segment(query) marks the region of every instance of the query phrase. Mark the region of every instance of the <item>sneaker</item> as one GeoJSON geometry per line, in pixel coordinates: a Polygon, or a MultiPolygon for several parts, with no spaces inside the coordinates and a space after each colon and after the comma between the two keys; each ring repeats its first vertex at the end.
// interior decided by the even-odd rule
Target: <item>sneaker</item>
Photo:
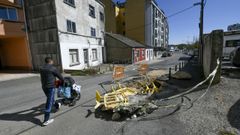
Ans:
{"type": "Polygon", "coordinates": [[[42,126],[46,126],[54,122],[54,119],[50,119],[42,124],[44,125],[42,126]]]}
{"type": "Polygon", "coordinates": [[[62,108],[61,107],[61,103],[58,103],[58,109],[62,108]]]}
{"type": "Polygon", "coordinates": [[[61,107],[61,103],[56,103],[56,106],[55,106],[58,111],[61,107]]]}

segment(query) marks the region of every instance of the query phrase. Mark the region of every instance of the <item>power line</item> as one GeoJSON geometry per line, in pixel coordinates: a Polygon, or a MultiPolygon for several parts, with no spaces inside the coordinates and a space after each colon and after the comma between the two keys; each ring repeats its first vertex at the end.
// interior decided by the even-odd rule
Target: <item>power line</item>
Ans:
{"type": "Polygon", "coordinates": [[[189,7],[179,11],[173,14],[168,16],[167,18],[169,18],[184,12],[191,9],[197,5],[193,5],[189,7]]]}
{"type": "MultiPolygon", "coordinates": [[[[165,20],[169,18],[177,15],[191,9],[196,6],[198,5],[196,4],[193,5],[189,7],[179,11],[166,17],[164,20],[165,20]]],[[[130,31],[144,27],[145,27],[152,24],[153,23],[150,23],[142,25],[132,28],[131,28],[127,30],[124,31],[130,31]]]]}

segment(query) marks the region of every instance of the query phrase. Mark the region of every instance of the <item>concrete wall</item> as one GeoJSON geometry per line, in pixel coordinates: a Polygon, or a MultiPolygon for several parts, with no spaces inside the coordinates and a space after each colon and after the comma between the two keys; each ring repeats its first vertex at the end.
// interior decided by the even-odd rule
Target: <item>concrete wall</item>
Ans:
{"type": "Polygon", "coordinates": [[[76,7],[73,7],[68,5],[62,1],[56,0],[55,0],[56,4],[57,21],[59,32],[59,40],[60,44],[62,61],[62,65],[64,70],[79,70],[93,66],[97,66],[103,62],[103,58],[102,49],[104,46],[104,39],[105,25],[104,21],[100,21],[100,12],[104,13],[104,9],[103,5],[99,3],[94,0],[75,0],[75,3],[76,7]],[[73,66],[71,66],[69,53],[69,49],[78,49],[79,59],[80,64],[73,66]],[[71,33],[67,32],[67,25],[66,21],[67,19],[72,21],[76,23],[76,33],[71,33]],[[95,7],[95,18],[90,17],[89,14],[89,4],[90,4],[95,7]],[[84,55],[83,50],[87,48],[89,56],[88,57],[89,63],[87,64],[84,63],[84,55]],[[93,61],[92,54],[92,49],[97,49],[98,60],[97,61],[93,61]],[[91,37],[91,27],[95,28],[96,30],[96,37],[91,37]]]}
{"type": "Polygon", "coordinates": [[[127,61],[128,60],[132,62],[132,48],[131,48],[127,46],[121,42],[111,37],[106,35],[106,37],[105,37],[107,42],[106,43],[107,62],[110,63],[121,60],[123,61],[127,61]]]}
{"type": "MultiPolygon", "coordinates": [[[[217,64],[217,60],[218,58],[221,62],[223,46],[223,30],[214,30],[216,31],[211,31],[213,32],[204,36],[203,56],[203,68],[204,76],[206,77],[216,68],[217,64]]],[[[218,83],[220,81],[221,73],[221,64],[218,70],[217,74],[215,78],[214,83],[218,83]]]]}
{"type": "Polygon", "coordinates": [[[26,11],[28,23],[28,30],[29,36],[30,46],[32,57],[33,69],[38,71],[40,66],[44,65],[44,61],[45,57],[52,57],[55,62],[55,66],[59,69],[61,70],[62,68],[59,43],[58,37],[58,33],[56,15],[55,1],[53,0],[25,0],[26,11]]]}

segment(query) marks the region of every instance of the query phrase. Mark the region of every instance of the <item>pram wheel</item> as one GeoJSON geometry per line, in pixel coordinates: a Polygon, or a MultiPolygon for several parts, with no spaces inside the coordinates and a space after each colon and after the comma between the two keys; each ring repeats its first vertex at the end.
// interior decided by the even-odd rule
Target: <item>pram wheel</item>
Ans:
{"type": "Polygon", "coordinates": [[[81,95],[81,94],[75,91],[73,91],[72,96],[74,99],[78,101],[79,99],[80,101],[81,95]]]}
{"type": "Polygon", "coordinates": [[[73,106],[76,105],[76,100],[74,99],[72,99],[71,104],[70,102],[69,106],[73,106]]]}

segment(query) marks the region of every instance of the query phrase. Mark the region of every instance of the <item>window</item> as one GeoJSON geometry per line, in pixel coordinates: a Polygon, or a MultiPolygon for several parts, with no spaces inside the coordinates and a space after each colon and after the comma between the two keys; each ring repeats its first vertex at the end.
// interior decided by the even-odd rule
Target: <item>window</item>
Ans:
{"type": "Polygon", "coordinates": [[[92,61],[97,61],[98,60],[97,53],[97,49],[92,49],[92,61]]]}
{"type": "Polygon", "coordinates": [[[76,26],[75,22],[73,22],[69,20],[67,20],[67,31],[69,32],[76,33],[76,26]]]}
{"type": "Polygon", "coordinates": [[[94,19],[95,17],[95,8],[91,5],[89,5],[89,16],[93,17],[94,19]]]}
{"type": "Polygon", "coordinates": [[[91,36],[96,37],[96,29],[91,27],[91,36]]]}
{"type": "Polygon", "coordinates": [[[73,0],[64,0],[64,4],[65,3],[73,7],[75,7],[75,1],[73,0]]]}
{"type": "Polygon", "coordinates": [[[123,33],[124,37],[126,33],[124,30],[123,33]]]}
{"type": "Polygon", "coordinates": [[[79,56],[78,49],[69,49],[70,62],[70,66],[80,65],[78,64],[80,64],[79,60],[79,56]]]}
{"type": "Polygon", "coordinates": [[[17,10],[15,8],[1,7],[0,8],[0,18],[4,20],[8,20],[17,21],[17,10]]]}
{"type": "Polygon", "coordinates": [[[124,23],[126,22],[121,23],[123,24],[123,26],[127,25],[124,23]]]}
{"type": "Polygon", "coordinates": [[[100,20],[104,22],[104,15],[101,11],[100,14],[100,20]]]}
{"type": "Polygon", "coordinates": [[[17,4],[21,6],[23,5],[23,1],[21,0],[17,0],[17,4]]]}
{"type": "Polygon", "coordinates": [[[226,41],[226,47],[235,47],[240,46],[240,40],[230,40],[226,41]]]}

